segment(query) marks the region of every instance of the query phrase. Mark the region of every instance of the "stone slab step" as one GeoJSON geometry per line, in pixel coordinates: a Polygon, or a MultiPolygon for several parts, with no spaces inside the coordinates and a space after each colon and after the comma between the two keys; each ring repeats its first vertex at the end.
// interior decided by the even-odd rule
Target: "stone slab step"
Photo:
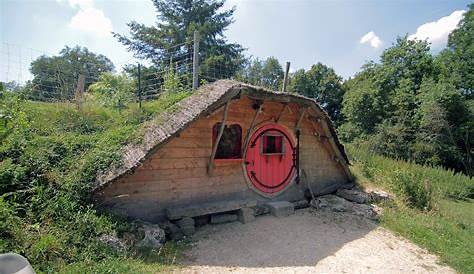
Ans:
{"type": "Polygon", "coordinates": [[[270,210],[270,212],[273,216],[278,217],[285,217],[294,214],[294,207],[293,203],[286,201],[279,201],[277,202],[270,202],[266,203],[266,205],[270,210]]]}
{"type": "Polygon", "coordinates": [[[257,200],[231,200],[229,201],[225,201],[205,203],[198,203],[194,205],[190,206],[167,208],[166,211],[167,218],[171,220],[176,220],[185,217],[193,217],[224,212],[237,210],[242,208],[253,207],[257,205],[257,200]]]}

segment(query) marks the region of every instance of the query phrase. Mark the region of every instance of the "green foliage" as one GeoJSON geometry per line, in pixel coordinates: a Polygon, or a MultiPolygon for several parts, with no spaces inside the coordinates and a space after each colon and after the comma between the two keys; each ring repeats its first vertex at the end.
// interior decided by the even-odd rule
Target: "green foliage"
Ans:
{"type": "Polygon", "coordinates": [[[164,78],[163,86],[163,90],[168,93],[177,92],[182,92],[186,89],[183,87],[183,83],[180,78],[179,74],[175,72],[173,66],[171,65],[167,72],[165,74],[163,78],[164,78]]]}
{"type": "Polygon", "coordinates": [[[74,96],[74,92],[77,85],[80,73],[85,76],[85,90],[104,72],[110,72],[115,68],[110,60],[103,55],[90,52],[87,48],[77,46],[73,48],[67,46],[60,51],[59,55],[50,57],[46,56],[41,56],[32,62],[30,70],[34,77],[29,85],[31,89],[31,98],[37,100],[46,101],[72,99],[74,96]]]}
{"type": "Polygon", "coordinates": [[[238,79],[247,83],[254,85],[262,86],[272,90],[278,91],[282,85],[283,77],[284,73],[282,67],[279,62],[275,57],[270,57],[263,61],[262,61],[257,58],[252,60],[248,60],[245,66],[238,74],[238,79]]]}
{"type": "Polygon", "coordinates": [[[73,104],[63,103],[48,103],[27,101],[13,93],[7,93],[2,99],[2,103],[7,102],[16,108],[7,125],[0,147],[0,253],[14,251],[27,257],[38,271],[55,272],[67,264],[81,262],[91,264],[103,260],[114,260],[120,256],[96,240],[103,233],[116,234],[123,221],[114,217],[96,212],[92,205],[90,193],[98,173],[120,163],[121,159],[121,149],[124,145],[139,141],[142,135],[142,124],[164,110],[171,110],[176,103],[190,93],[177,92],[163,95],[154,101],[144,102],[142,109],[138,109],[137,104],[131,104],[121,111],[87,102],[79,112],[73,104]]]}
{"type": "Polygon", "coordinates": [[[469,99],[474,99],[474,4],[470,3],[468,11],[464,14],[463,18],[456,29],[449,35],[448,46],[440,55],[440,63],[444,66],[443,77],[453,82],[458,89],[460,89],[464,96],[469,99]]]}
{"type": "Polygon", "coordinates": [[[470,174],[474,172],[471,149],[474,144],[472,133],[474,131],[473,112],[470,108],[462,89],[456,87],[455,79],[446,76],[450,69],[441,62],[447,58],[443,54],[434,58],[429,51],[429,45],[424,41],[410,40],[406,37],[397,38],[396,43],[382,53],[380,63],[369,63],[364,66],[361,72],[344,84],[347,91],[344,96],[342,111],[346,122],[339,129],[344,142],[371,142],[372,151],[395,158],[409,159],[421,164],[440,165],[470,174]]]}
{"type": "Polygon", "coordinates": [[[474,188],[474,179],[453,171],[440,168],[423,166],[399,160],[395,160],[371,153],[366,148],[349,145],[348,150],[353,159],[353,165],[352,170],[357,177],[358,183],[367,186],[386,189],[394,194],[395,202],[383,204],[384,208],[384,213],[380,221],[382,225],[396,232],[435,253],[440,255],[441,259],[461,273],[471,273],[474,268],[472,243],[474,239],[474,188]]]}
{"type": "Polygon", "coordinates": [[[351,155],[360,168],[362,174],[374,183],[384,187],[393,192],[400,194],[409,200],[415,199],[418,194],[414,193],[423,189],[429,191],[426,195],[432,195],[439,198],[448,198],[460,200],[464,200],[470,198],[474,198],[474,179],[471,178],[461,173],[457,173],[452,170],[448,170],[438,167],[425,166],[400,160],[395,160],[369,152],[368,146],[361,146],[347,145],[348,150],[351,155]],[[419,186],[405,186],[410,183],[416,184],[419,186]],[[429,187],[425,186],[425,181],[428,181],[429,187]]]}
{"type": "Polygon", "coordinates": [[[344,92],[342,81],[342,77],[338,76],[333,69],[326,66],[321,63],[317,63],[311,67],[308,71],[300,70],[295,73],[290,79],[288,90],[313,98],[326,110],[333,121],[338,125],[339,125],[342,120],[342,116],[341,111],[344,92]]]}
{"type": "Polygon", "coordinates": [[[97,82],[96,82],[89,87],[89,91],[93,94],[96,100],[102,105],[107,107],[111,107],[120,109],[125,107],[125,105],[132,102],[136,100],[135,89],[135,82],[125,74],[116,75],[111,73],[102,73],[97,82]]]}

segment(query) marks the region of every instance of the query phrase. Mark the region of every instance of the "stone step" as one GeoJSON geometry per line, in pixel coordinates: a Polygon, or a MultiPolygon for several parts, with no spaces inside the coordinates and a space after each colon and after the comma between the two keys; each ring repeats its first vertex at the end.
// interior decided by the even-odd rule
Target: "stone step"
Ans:
{"type": "Polygon", "coordinates": [[[276,217],[285,217],[294,214],[294,207],[293,203],[286,201],[280,201],[276,202],[270,202],[266,203],[266,205],[269,209],[271,214],[276,217]]]}

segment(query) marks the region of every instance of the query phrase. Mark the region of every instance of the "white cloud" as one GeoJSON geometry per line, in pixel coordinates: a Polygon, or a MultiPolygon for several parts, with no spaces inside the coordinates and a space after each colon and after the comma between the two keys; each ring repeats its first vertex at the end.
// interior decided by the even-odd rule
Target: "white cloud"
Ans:
{"type": "Polygon", "coordinates": [[[94,0],[55,0],[59,3],[67,1],[70,7],[79,9],[77,13],[72,17],[69,23],[69,27],[75,30],[91,33],[104,37],[110,35],[113,29],[111,20],[107,17],[105,15],[102,10],[99,9],[94,6],[94,0]]]}
{"type": "Polygon", "coordinates": [[[379,48],[382,44],[382,42],[380,38],[372,31],[371,31],[362,36],[359,42],[361,44],[368,44],[372,47],[375,48],[379,48]]]}
{"type": "Polygon", "coordinates": [[[426,40],[431,43],[435,46],[442,45],[446,44],[448,37],[449,33],[453,31],[457,26],[463,17],[465,10],[457,10],[447,16],[443,17],[436,21],[425,23],[418,27],[416,32],[407,38],[412,39],[426,40]]]}

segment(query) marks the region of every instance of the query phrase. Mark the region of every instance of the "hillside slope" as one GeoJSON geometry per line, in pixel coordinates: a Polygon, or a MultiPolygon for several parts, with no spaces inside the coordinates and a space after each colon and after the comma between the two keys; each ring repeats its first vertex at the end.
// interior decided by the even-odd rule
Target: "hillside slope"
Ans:
{"type": "Polygon", "coordinates": [[[366,149],[348,146],[349,153],[352,157],[353,169],[359,183],[366,188],[382,188],[396,195],[395,201],[384,205],[385,209],[381,224],[418,244],[439,255],[443,261],[462,273],[472,273],[474,269],[474,251],[471,246],[474,241],[474,179],[462,174],[436,167],[427,167],[399,160],[395,160],[369,153],[366,149]]]}
{"type": "Polygon", "coordinates": [[[90,201],[90,191],[98,173],[118,164],[121,160],[121,149],[127,144],[141,141],[143,124],[164,111],[171,110],[175,104],[190,93],[163,94],[159,99],[144,103],[141,110],[135,103],[123,109],[109,109],[93,103],[86,103],[81,110],[77,110],[75,105],[66,103],[46,103],[23,100],[20,95],[5,94],[1,102],[7,111],[0,126],[0,253],[15,252],[23,255],[28,258],[36,270],[48,272],[59,270],[62,266],[75,262],[93,262],[107,258],[120,256],[96,240],[100,234],[117,234],[127,224],[112,216],[97,213],[90,201]]]}

